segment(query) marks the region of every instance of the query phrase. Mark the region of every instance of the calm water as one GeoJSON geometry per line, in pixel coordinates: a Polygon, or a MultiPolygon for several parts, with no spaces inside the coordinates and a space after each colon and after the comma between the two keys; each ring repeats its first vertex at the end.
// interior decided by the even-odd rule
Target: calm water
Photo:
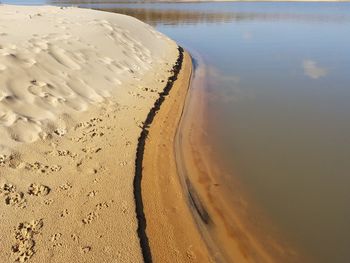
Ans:
{"type": "Polygon", "coordinates": [[[317,263],[350,263],[350,4],[344,3],[204,3],[200,4],[91,4],[85,6],[130,14],[154,26],[190,50],[194,50],[202,56],[208,68],[209,133],[221,154],[258,203],[267,213],[275,224],[283,230],[291,241],[304,249],[317,263]]]}

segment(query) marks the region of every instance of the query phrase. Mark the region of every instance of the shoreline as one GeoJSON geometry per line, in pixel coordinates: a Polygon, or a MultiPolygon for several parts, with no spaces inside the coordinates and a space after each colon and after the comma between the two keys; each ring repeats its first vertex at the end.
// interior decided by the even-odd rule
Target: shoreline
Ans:
{"type": "Polygon", "coordinates": [[[192,65],[190,57],[188,53],[184,53],[184,57],[183,66],[177,79],[167,98],[164,102],[160,111],[155,115],[153,123],[149,128],[149,133],[146,141],[143,161],[142,184],[141,188],[145,214],[147,222],[146,232],[148,236],[153,262],[212,262],[211,256],[193,219],[188,203],[187,197],[183,190],[177,174],[177,166],[174,151],[174,141],[178,123],[183,112],[183,107],[186,99],[191,77],[192,65]]]}
{"type": "MultiPolygon", "coordinates": [[[[200,1],[191,1],[193,0],[185,1],[164,1],[160,0],[162,1],[148,1],[136,2],[138,1],[130,2],[126,2],[128,1],[122,2],[124,1],[116,3],[119,4],[155,4],[159,3],[164,4],[185,4],[190,3],[188,4],[199,3],[231,3],[229,2],[238,3],[242,3],[246,2],[253,3],[279,3],[277,2],[284,3],[349,3],[350,1],[350,0],[259,0],[225,0],[227,1],[223,0],[214,1],[216,0],[200,1]]],[[[62,1],[51,1],[51,3],[55,5],[58,4],[73,5],[75,4],[70,1],[66,1],[68,2],[62,1]]],[[[82,4],[101,4],[98,2],[91,2],[89,1],[85,3],[81,2],[77,3],[77,5],[82,4]]]]}
{"type": "Polygon", "coordinates": [[[159,98],[155,101],[154,105],[149,112],[145,121],[143,125],[141,133],[138,142],[136,154],[135,165],[134,189],[134,193],[136,205],[136,213],[138,221],[138,230],[137,230],[140,241],[140,245],[142,250],[143,256],[145,263],[152,263],[152,255],[148,239],[146,232],[147,224],[144,212],[144,207],[141,193],[143,161],[143,157],[145,149],[145,145],[147,138],[149,134],[149,128],[166,97],[167,97],[179,75],[182,68],[183,61],[184,57],[184,52],[183,48],[179,46],[178,48],[179,54],[177,60],[174,65],[171,71],[173,74],[168,78],[167,83],[163,91],[159,94],[159,98]]]}

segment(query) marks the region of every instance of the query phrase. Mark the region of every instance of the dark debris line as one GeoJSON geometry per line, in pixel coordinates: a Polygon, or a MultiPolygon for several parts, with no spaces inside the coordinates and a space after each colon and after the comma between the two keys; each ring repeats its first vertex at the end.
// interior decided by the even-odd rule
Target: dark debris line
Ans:
{"type": "Polygon", "coordinates": [[[144,150],[145,148],[145,142],[147,138],[149,132],[148,128],[152,123],[156,114],[159,110],[166,97],[169,93],[173,85],[177,78],[182,66],[184,54],[183,55],[184,51],[182,47],[178,46],[179,56],[171,71],[173,74],[169,77],[166,85],[163,91],[159,93],[159,97],[154,104],[154,105],[148,114],[142,128],[142,131],[138,140],[135,164],[135,175],[133,184],[134,188],[134,194],[136,205],[136,212],[138,223],[138,227],[137,232],[140,240],[140,244],[144,260],[145,263],[152,263],[152,256],[148,238],[146,232],[147,224],[143,208],[143,202],[141,192],[142,170],[144,150]]]}

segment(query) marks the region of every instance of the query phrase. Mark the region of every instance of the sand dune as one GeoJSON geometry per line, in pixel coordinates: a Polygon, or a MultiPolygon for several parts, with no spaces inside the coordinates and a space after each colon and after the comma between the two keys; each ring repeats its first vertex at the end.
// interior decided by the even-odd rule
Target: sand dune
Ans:
{"type": "Polygon", "coordinates": [[[128,17],[76,9],[61,9],[54,7],[42,7],[38,8],[1,6],[1,12],[0,23],[1,27],[0,58],[0,82],[2,86],[0,90],[0,132],[2,139],[0,147],[3,152],[15,146],[19,142],[32,142],[38,139],[40,135],[50,130],[49,126],[60,114],[86,110],[89,104],[101,102],[105,97],[116,96],[123,91],[122,85],[151,69],[153,63],[160,63],[165,61],[164,56],[167,50],[162,51],[164,44],[167,40],[147,26],[128,17]],[[27,130],[26,134],[20,130],[27,130]]]}
{"type": "Polygon", "coordinates": [[[0,5],[0,221],[0,262],[143,262],[138,236],[133,190],[137,141],[144,120],[170,75],[170,71],[178,56],[177,45],[172,41],[149,26],[131,17],[77,8],[39,7],[27,7],[0,5]]]}

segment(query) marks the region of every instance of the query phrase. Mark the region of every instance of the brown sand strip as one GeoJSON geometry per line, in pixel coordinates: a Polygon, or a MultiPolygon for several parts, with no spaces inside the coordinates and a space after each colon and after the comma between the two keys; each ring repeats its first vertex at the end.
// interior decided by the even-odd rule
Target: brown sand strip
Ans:
{"type": "Polygon", "coordinates": [[[183,60],[184,55],[183,54],[184,50],[180,47],[178,47],[179,54],[177,60],[174,65],[172,71],[172,75],[168,79],[167,83],[163,91],[159,95],[159,97],[154,104],[154,105],[148,114],[146,119],[143,125],[141,134],[138,140],[137,153],[136,152],[135,169],[134,188],[134,192],[136,207],[136,213],[138,221],[138,230],[137,230],[140,241],[140,244],[145,262],[152,262],[152,255],[150,250],[148,238],[146,232],[146,221],[143,209],[144,209],[141,190],[142,170],[143,158],[145,146],[145,142],[149,133],[149,127],[152,123],[156,114],[160,109],[160,107],[164,101],[166,96],[168,96],[178,76],[182,66],[183,60]]]}
{"type": "Polygon", "coordinates": [[[151,126],[148,130],[148,134],[144,150],[141,189],[143,204],[143,210],[147,220],[146,234],[147,234],[153,262],[211,262],[210,256],[207,248],[195,224],[187,203],[187,198],[184,194],[177,173],[174,151],[174,139],[176,131],[182,112],[190,81],[192,66],[190,56],[185,51],[182,67],[173,86],[169,94],[163,102],[160,111],[155,115],[151,126]]]}

